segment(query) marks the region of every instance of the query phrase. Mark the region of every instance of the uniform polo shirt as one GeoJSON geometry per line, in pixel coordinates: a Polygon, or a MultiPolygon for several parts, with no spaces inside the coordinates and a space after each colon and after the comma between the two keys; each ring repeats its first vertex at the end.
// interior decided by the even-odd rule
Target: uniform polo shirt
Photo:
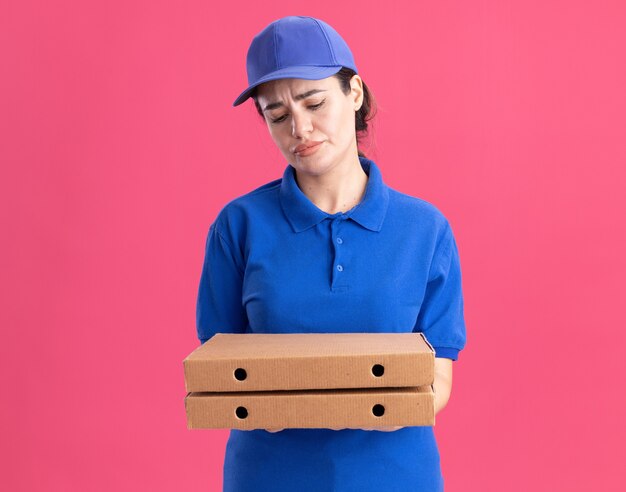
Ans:
{"type": "MultiPolygon", "coordinates": [[[[423,332],[435,350],[435,356],[456,360],[466,341],[459,252],[449,222],[433,204],[390,188],[383,181],[380,169],[373,160],[359,156],[359,161],[368,178],[363,200],[349,211],[330,214],[320,209],[298,188],[294,167],[287,165],[281,179],[274,180],[228,202],[210,225],[197,298],[197,334],[202,344],[216,333],[256,333],[423,332]]],[[[443,486],[438,451],[432,427],[406,427],[394,432],[316,429],[287,429],[279,432],[231,430],[224,463],[224,491],[350,490],[439,490],[443,486]]]]}

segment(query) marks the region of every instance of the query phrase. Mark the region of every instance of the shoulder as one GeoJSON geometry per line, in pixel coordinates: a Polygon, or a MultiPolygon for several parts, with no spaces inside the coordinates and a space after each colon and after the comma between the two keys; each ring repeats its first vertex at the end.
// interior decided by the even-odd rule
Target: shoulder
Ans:
{"type": "Polygon", "coordinates": [[[429,231],[439,235],[444,234],[446,230],[450,227],[449,221],[440,208],[434,204],[420,197],[410,195],[388,187],[389,193],[389,203],[388,218],[398,225],[402,225],[408,227],[416,227],[423,231],[429,231]]]}
{"type": "MultiPolygon", "coordinates": [[[[213,224],[221,234],[233,237],[238,236],[242,229],[245,229],[247,223],[263,211],[274,210],[279,204],[279,194],[282,178],[279,178],[266,183],[242,195],[236,197],[228,201],[219,211],[213,224]]],[[[265,214],[267,218],[273,214],[265,214]]]]}
{"type": "Polygon", "coordinates": [[[425,199],[390,189],[390,200],[389,211],[386,219],[393,225],[391,230],[399,230],[416,240],[416,248],[424,248],[432,259],[433,264],[442,264],[455,249],[456,244],[451,224],[440,208],[425,199]]]}

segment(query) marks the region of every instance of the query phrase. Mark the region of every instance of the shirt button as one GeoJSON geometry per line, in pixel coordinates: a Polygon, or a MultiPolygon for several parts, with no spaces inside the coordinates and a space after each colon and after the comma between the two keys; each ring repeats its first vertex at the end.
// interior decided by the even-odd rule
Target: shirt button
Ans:
{"type": "Polygon", "coordinates": [[[336,240],[338,244],[342,244],[343,242],[342,238],[338,237],[337,238],[336,240]]]}
{"type": "Polygon", "coordinates": [[[337,270],[341,272],[342,270],[343,272],[343,266],[341,265],[337,265],[337,270]]]}

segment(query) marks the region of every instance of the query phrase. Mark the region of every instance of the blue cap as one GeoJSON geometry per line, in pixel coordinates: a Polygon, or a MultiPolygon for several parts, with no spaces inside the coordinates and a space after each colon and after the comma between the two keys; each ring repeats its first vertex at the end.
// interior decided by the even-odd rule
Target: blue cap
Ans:
{"type": "Polygon", "coordinates": [[[305,16],[287,16],[272,22],[254,37],[247,54],[247,66],[248,86],[234,101],[233,106],[237,106],[250,97],[251,93],[256,86],[268,81],[285,78],[297,78],[315,80],[326,78],[336,73],[344,66],[358,73],[352,54],[346,42],[330,25],[321,20],[305,16]]]}

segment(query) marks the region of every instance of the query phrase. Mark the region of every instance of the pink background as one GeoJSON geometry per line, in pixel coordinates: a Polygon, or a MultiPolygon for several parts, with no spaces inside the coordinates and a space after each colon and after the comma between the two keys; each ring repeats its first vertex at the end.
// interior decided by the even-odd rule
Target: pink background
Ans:
{"type": "Polygon", "coordinates": [[[448,491],[626,491],[624,471],[624,330],[626,110],[626,4],[622,1],[458,1],[376,3],[319,1],[304,8],[283,0],[272,4],[154,1],[22,1],[5,2],[0,10],[0,107],[2,324],[1,489],[16,491],[220,490],[226,431],[190,431],[186,429],[182,359],[198,345],[195,332],[195,298],[208,226],[225,202],[281,175],[286,165],[250,102],[233,109],[231,103],[246,86],[245,54],[254,33],[283,15],[313,15],[331,23],[351,45],[361,75],[380,103],[372,146],[364,150],[377,162],[388,185],[434,203],[452,222],[462,261],[468,342],[455,365],[452,400],[437,418],[436,432],[448,491]]]}

